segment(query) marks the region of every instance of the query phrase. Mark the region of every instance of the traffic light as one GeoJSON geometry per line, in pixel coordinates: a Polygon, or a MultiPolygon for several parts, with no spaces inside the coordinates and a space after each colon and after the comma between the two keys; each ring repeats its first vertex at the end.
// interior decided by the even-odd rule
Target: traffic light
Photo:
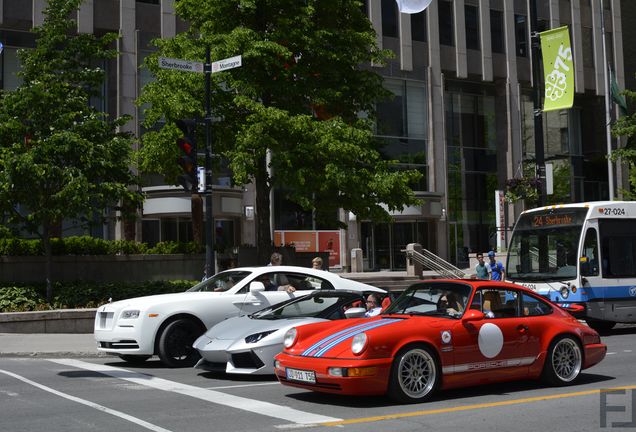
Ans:
{"type": "Polygon", "coordinates": [[[180,155],[178,159],[178,163],[183,170],[183,174],[178,177],[178,183],[183,187],[186,192],[196,192],[198,184],[197,175],[197,151],[195,139],[195,120],[180,120],[176,122],[177,127],[181,130],[183,135],[175,141],[180,150],[180,155]]]}

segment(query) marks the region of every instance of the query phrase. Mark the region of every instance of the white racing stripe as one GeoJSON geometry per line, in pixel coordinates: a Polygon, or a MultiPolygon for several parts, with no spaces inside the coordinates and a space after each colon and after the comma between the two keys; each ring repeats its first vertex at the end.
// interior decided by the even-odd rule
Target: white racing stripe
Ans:
{"type": "Polygon", "coordinates": [[[148,387],[184,395],[221,405],[243,410],[300,424],[312,424],[335,421],[339,421],[342,419],[319,415],[297,410],[284,406],[237,396],[167,380],[148,375],[110,366],[90,363],[72,359],[47,359],[52,362],[77,368],[88,370],[148,387]]]}
{"type": "Polygon", "coordinates": [[[73,396],[56,390],[33,381],[21,376],[5,370],[0,369],[0,373],[3,373],[40,389],[75,402],[82,404],[103,412],[123,419],[131,422],[155,432],[171,432],[170,430],[163,428],[140,419],[119,411],[111,409],[101,405],[73,396]]]}

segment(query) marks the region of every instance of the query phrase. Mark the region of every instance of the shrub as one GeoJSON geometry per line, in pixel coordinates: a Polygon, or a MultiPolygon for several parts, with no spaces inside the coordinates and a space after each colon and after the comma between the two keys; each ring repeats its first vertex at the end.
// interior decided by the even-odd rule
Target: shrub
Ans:
{"type": "Polygon", "coordinates": [[[30,311],[48,309],[45,299],[42,297],[34,287],[22,286],[10,286],[6,287],[0,287],[0,312],[15,312],[30,311]]]}
{"type": "MultiPolygon", "coordinates": [[[[151,248],[147,244],[133,241],[121,240],[110,241],[88,236],[76,236],[78,237],[55,238],[51,239],[52,255],[126,255],[150,253],[155,254],[194,254],[203,252],[203,246],[194,242],[161,242],[151,248]]],[[[3,238],[0,234],[0,256],[42,256],[44,252],[41,240],[10,238],[3,238]]]]}
{"type": "Polygon", "coordinates": [[[195,285],[197,281],[179,280],[175,281],[151,281],[140,283],[95,283],[91,282],[55,283],[54,288],[55,295],[51,305],[46,305],[45,294],[45,284],[0,287],[0,312],[30,311],[52,309],[87,308],[93,308],[105,303],[110,299],[114,301],[135,297],[158,294],[182,292],[195,285]]]}

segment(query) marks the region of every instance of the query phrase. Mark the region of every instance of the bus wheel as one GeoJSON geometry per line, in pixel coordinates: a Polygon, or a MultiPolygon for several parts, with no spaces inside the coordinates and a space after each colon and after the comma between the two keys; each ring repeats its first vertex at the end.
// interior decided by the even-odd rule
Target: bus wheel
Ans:
{"type": "Polygon", "coordinates": [[[591,320],[586,320],[587,325],[601,334],[605,334],[609,332],[613,329],[616,324],[616,323],[611,321],[593,320],[589,319],[591,320]]]}

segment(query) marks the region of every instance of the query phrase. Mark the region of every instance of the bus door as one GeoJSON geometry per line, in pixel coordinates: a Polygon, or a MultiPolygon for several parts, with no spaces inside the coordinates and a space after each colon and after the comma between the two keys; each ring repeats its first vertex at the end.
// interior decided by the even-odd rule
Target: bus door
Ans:
{"type": "Polygon", "coordinates": [[[603,319],[605,306],[604,303],[605,297],[604,282],[602,278],[602,268],[603,258],[600,254],[598,228],[598,221],[592,220],[586,224],[583,239],[579,262],[579,272],[580,278],[579,285],[581,293],[581,300],[588,302],[586,312],[586,316],[590,318],[603,319]]]}

